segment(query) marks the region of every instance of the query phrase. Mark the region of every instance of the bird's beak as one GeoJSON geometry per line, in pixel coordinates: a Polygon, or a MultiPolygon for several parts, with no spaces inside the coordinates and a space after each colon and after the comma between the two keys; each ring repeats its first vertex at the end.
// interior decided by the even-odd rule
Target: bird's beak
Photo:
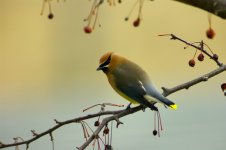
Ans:
{"type": "Polygon", "coordinates": [[[99,71],[103,69],[103,68],[104,67],[100,66],[95,70],[98,71],[99,71]]]}
{"type": "Polygon", "coordinates": [[[109,67],[107,66],[101,66],[101,65],[95,70],[97,71],[102,70],[102,71],[107,69],[109,67]]]}

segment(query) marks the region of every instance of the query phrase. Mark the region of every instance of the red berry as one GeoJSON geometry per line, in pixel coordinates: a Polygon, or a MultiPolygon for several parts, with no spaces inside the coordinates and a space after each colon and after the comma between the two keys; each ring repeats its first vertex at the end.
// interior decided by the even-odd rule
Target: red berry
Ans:
{"type": "Polygon", "coordinates": [[[48,18],[49,19],[53,19],[54,16],[53,13],[49,13],[48,18]]]}
{"type": "Polygon", "coordinates": [[[200,61],[203,61],[204,60],[204,56],[201,52],[198,57],[199,62],[200,61]]]}
{"type": "Polygon", "coordinates": [[[138,27],[140,23],[140,18],[137,18],[133,23],[134,28],[135,27],[138,27]]]}
{"type": "Polygon", "coordinates": [[[217,54],[213,54],[213,58],[214,60],[218,60],[218,55],[217,54]]]}
{"type": "Polygon", "coordinates": [[[213,39],[215,35],[215,31],[211,28],[210,28],[206,31],[206,35],[209,39],[213,39]]]}
{"type": "Polygon", "coordinates": [[[88,26],[84,27],[84,32],[87,33],[91,33],[92,32],[92,28],[88,26]]]}
{"type": "Polygon", "coordinates": [[[190,60],[189,61],[189,66],[194,67],[195,65],[195,61],[196,60],[192,59],[190,60]]]}
{"type": "Polygon", "coordinates": [[[226,90],[226,83],[223,83],[221,86],[222,91],[226,90]]]}

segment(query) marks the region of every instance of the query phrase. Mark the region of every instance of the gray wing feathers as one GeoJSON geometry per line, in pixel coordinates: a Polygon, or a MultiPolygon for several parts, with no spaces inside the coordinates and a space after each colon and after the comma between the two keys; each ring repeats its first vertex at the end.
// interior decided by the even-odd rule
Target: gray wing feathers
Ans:
{"type": "Polygon", "coordinates": [[[117,69],[114,70],[113,75],[116,76],[115,81],[117,88],[121,90],[123,93],[142,104],[148,106],[151,104],[153,104],[149,101],[143,96],[148,95],[152,97],[169,106],[169,105],[174,104],[174,103],[169,100],[159,93],[149,79],[146,73],[137,65],[131,62],[130,61],[130,65],[126,65],[124,64],[120,65],[117,69]]]}

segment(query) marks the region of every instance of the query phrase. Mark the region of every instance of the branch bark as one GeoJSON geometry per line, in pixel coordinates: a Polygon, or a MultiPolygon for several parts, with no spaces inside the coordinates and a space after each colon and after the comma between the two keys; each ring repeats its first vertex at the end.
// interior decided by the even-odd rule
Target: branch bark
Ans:
{"type": "Polygon", "coordinates": [[[224,0],[173,0],[175,1],[190,5],[204,10],[220,17],[224,19],[226,19],[226,1],[224,0]]]}
{"type": "Polygon", "coordinates": [[[27,140],[20,142],[13,143],[7,144],[2,143],[4,142],[0,142],[0,149],[4,148],[9,147],[20,145],[26,145],[28,150],[29,144],[38,139],[44,136],[49,134],[52,140],[52,133],[59,128],[65,125],[73,123],[79,123],[81,121],[97,117],[105,115],[111,115],[118,114],[124,111],[125,110],[119,110],[117,111],[106,111],[93,114],[90,114],[85,116],[79,117],[72,119],[60,122],[55,119],[56,125],[49,129],[43,132],[38,134],[39,133],[36,133],[34,134],[34,130],[31,131],[34,136],[35,135],[34,137],[28,140],[27,140]]]}
{"type": "Polygon", "coordinates": [[[223,65],[218,68],[206,74],[192,80],[181,84],[172,88],[170,88],[162,87],[163,91],[162,95],[163,94],[165,96],[167,96],[180,90],[184,89],[188,89],[192,86],[197,84],[201,82],[208,81],[208,79],[209,79],[219,74],[219,73],[223,73],[221,72],[226,71],[226,65],[223,65]]]}

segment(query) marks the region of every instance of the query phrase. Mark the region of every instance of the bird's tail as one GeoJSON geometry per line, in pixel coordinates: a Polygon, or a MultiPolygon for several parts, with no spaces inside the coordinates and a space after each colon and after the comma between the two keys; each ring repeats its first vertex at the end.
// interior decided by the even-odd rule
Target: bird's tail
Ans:
{"type": "Polygon", "coordinates": [[[171,104],[169,107],[175,110],[177,109],[177,105],[175,104],[171,104]]]}
{"type": "Polygon", "coordinates": [[[146,95],[144,96],[145,98],[146,99],[150,102],[158,102],[164,104],[164,105],[169,107],[174,110],[178,109],[177,108],[177,105],[173,102],[162,95],[159,94],[159,95],[155,97],[155,98],[149,95],[146,95]]]}
{"type": "Polygon", "coordinates": [[[178,109],[177,108],[177,105],[173,102],[165,97],[162,97],[160,100],[161,102],[169,107],[174,110],[178,109]]]}

